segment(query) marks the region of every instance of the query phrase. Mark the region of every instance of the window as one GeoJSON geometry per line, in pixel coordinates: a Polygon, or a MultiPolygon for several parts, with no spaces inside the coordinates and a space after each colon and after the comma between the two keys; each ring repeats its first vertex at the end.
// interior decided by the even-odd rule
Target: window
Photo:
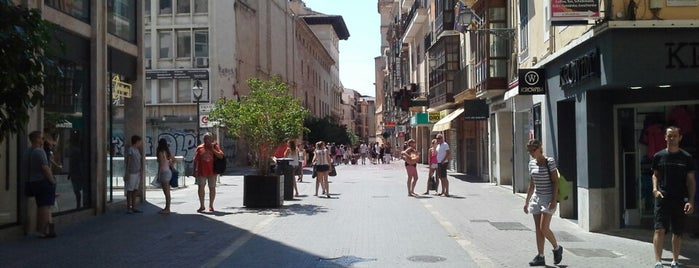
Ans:
{"type": "Polygon", "coordinates": [[[125,0],[111,0],[107,1],[108,11],[108,32],[127,41],[135,43],[136,41],[136,10],[135,1],[125,0]]]}
{"type": "Polygon", "coordinates": [[[146,80],[146,82],[144,84],[144,94],[145,102],[146,104],[150,104],[154,103],[152,101],[153,98],[152,93],[152,84],[153,80],[146,80]]]}
{"type": "Polygon", "coordinates": [[[207,57],[209,56],[208,45],[208,31],[206,30],[196,30],[195,32],[194,30],[195,52],[195,57],[207,57]]]}
{"type": "Polygon", "coordinates": [[[89,23],[90,21],[90,2],[92,1],[86,0],[45,0],[44,2],[46,5],[65,13],[82,21],[89,23]]]}
{"type": "Polygon", "coordinates": [[[178,14],[189,13],[191,12],[191,7],[190,0],[178,0],[177,3],[177,12],[178,14]]]}
{"type": "Polygon", "coordinates": [[[144,47],[144,55],[146,59],[151,59],[151,35],[150,33],[146,33],[145,32],[143,41],[144,47]]]}
{"type": "Polygon", "coordinates": [[[192,93],[192,80],[190,79],[177,79],[177,103],[189,103],[193,100],[192,93]]]}
{"type": "Polygon", "coordinates": [[[163,59],[168,58],[172,58],[172,32],[170,31],[163,31],[159,32],[159,58],[163,59]]]}
{"type": "Polygon", "coordinates": [[[191,57],[191,32],[189,31],[177,31],[177,58],[191,57]]]}
{"type": "Polygon", "coordinates": [[[144,15],[146,16],[150,16],[151,6],[151,0],[144,0],[144,15]]]}
{"type": "Polygon", "coordinates": [[[197,13],[207,13],[208,11],[208,1],[206,0],[194,0],[194,12],[197,13]]]}
{"type": "Polygon", "coordinates": [[[520,1],[519,11],[520,11],[519,47],[521,59],[526,59],[528,56],[528,24],[529,18],[528,9],[529,11],[528,1],[520,1]]]}
{"type": "Polygon", "coordinates": [[[168,15],[172,14],[172,0],[159,0],[159,7],[158,5],[159,11],[159,15],[168,15]]]}
{"type": "Polygon", "coordinates": [[[159,88],[159,103],[173,103],[173,84],[172,80],[168,80],[167,79],[163,80],[158,80],[159,88]]]}

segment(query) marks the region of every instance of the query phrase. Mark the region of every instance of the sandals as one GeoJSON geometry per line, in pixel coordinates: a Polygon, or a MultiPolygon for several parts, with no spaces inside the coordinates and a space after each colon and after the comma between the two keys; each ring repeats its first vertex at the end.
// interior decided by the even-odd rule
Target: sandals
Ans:
{"type": "Polygon", "coordinates": [[[199,213],[201,213],[205,211],[205,208],[204,207],[200,207],[197,211],[199,213]]]}

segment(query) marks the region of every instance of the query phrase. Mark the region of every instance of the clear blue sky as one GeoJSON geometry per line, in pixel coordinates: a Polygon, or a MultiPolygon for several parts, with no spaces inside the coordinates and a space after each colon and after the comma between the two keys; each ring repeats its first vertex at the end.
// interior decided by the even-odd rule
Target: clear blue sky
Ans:
{"type": "Polygon", "coordinates": [[[374,58],[380,55],[380,16],[377,10],[377,0],[354,0],[350,1],[332,0],[304,0],[306,6],[318,12],[330,15],[342,15],[350,35],[349,40],[340,40],[340,63],[339,67],[341,83],[347,88],[353,89],[359,92],[363,95],[375,96],[375,88],[373,84],[375,82],[374,63],[374,58]]]}

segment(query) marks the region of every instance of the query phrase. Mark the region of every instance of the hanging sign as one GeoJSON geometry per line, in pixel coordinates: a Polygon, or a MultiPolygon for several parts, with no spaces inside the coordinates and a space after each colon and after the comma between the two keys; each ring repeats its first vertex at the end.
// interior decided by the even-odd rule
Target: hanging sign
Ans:
{"type": "Polygon", "coordinates": [[[550,2],[551,21],[579,21],[596,20],[600,18],[600,0],[545,0],[550,2]]]}
{"type": "Polygon", "coordinates": [[[519,87],[518,95],[536,95],[545,94],[546,90],[545,69],[541,68],[542,69],[520,69],[518,73],[519,79],[519,87]]]}
{"type": "Polygon", "coordinates": [[[127,98],[131,98],[131,92],[132,88],[131,84],[123,82],[120,80],[119,75],[115,75],[112,79],[112,96],[113,98],[122,97],[127,98]]]}

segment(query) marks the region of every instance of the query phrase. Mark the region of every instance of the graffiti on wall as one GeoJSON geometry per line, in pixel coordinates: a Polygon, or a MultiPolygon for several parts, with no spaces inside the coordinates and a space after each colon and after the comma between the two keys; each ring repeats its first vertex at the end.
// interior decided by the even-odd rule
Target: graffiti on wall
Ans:
{"type": "MultiPolygon", "coordinates": [[[[146,136],[144,139],[144,152],[146,156],[156,156],[157,141],[164,138],[167,142],[171,153],[176,156],[183,156],[186,163],[191,163],[197,146],[196,134],[189,131],[174,130],[164,131],[158,134],[156,139],[152,136],[146,136]]],[[[226,134],[222,139],[219,139],[221,143],[221,147],[224,152],[229,165],[227,166],[232,166],[237,154],[237,146],[234,138],[226,134]]],[[[123,157],[127,144],[123,134],[119,135],[117,134],[112,137],[112,149],[115,156],[123,157]]],[[[130,144],[130,137],[128,141],[130,144]]]]}

